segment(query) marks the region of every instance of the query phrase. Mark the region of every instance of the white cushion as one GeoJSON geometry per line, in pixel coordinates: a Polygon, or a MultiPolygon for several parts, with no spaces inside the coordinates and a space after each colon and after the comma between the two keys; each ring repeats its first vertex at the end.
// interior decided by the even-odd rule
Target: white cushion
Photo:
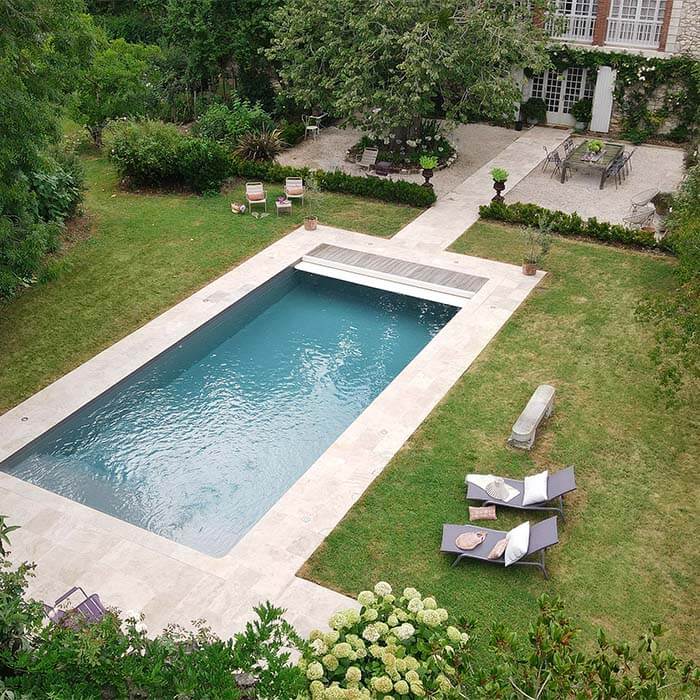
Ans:
{"type": "Polygon", "coordinates": [[[518,561],[527,553],[529,545],[530,529],[530,523],[527,521],[509,531],[506,536],[507,542],[504,558],[506,567],[518,561]]]}
{"type": "Polygon", "coordinates": [[[547,491],[548,471],[546,470],[538,474],[526,477],[524,480],[524,489],[522,505],[525,506],[538,503],[547,502],[547,491]]]}

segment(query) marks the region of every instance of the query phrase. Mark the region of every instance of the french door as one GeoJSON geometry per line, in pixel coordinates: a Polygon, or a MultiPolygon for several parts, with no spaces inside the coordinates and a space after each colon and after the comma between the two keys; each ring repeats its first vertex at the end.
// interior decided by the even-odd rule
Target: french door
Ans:
{"type": "Polygon", "coordinates": [[[546,105],[548,123],[572,126],[575,121],[570,112],[572,106],[581,99],[593,97],[595,85],[595,71],[590,71],[586,68],[570,67],[560,72],[553,70],[548,70],[541,74],[533,76],[530,85],[530,97],[543,99],[546,105]]]}

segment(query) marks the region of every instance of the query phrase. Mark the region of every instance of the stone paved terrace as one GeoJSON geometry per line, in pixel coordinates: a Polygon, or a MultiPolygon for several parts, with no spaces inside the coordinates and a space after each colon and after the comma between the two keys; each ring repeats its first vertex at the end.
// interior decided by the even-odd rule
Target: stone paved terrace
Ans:
{"type": "MultiPolygon", "coordinates": [[[[536,168],[515,186],[510,188],[505,197],[507,202],[522,202],[535,203],[545,207],[570,213],[576,212],[584,218],[596,217],[600,220],[621,224],[630,210],[631,199],[636,193],[652,188],[667,192],[676,190],[682,179],[684,172],[682,149],[653,146],[638,146],[632,158],[632,171],[618,188],[610,178],[603,190],[599,189],[600,172],[588,173],[581,170],[573,172],[564,184],[556,176],[552,177],[553,166],[549,165],[545,173],[540,167],[536,168]]],[[[635,149],[633,145],[625,143],[625,150],[635,149]]],[[[576,137],[575,142],[580,143],[582,139],[576,137]]]]}
{"type": "MultiPolygon", "coordinates": [[[[441,196],[451,191],[480,168],[495,157],[518,137],[518,131],[482,124],[463,124],[448,133],[448,137],[460,155],[451,167],[436,172],[432,180],[436,193],[441,196]]],[[[282,153],[278,159],[280,163],[297,167],[305,166],[327,170],[340,169],[355,176],[365,176],[365,172],[355,164],[344,161],[345,152],[360,140],[363,133],[356,129],[331,127],[322,130],[318,139],[307,139],[293,148],[282,153]]],[[[423,177],[419,174],[392,174],[391,179],[402,179],[418,183],[423,183],[423,177]]]]}
{"type": "Polygon", "coordinates": [[[478,218],[478,206],[492,196],[490,169],[498,165],[509,169],[513,185],[538,165],[543,144],[552,149],[566,137],[567,132],[535,128],[518,138],[390,240],[322,226],[316,232],[294,231],[0,417],[0,461],[17,450],[266,280],[323,243],[451,270],[488,279],[445,327],[225,557],[213,558],[0,472],[0,501],[3,513],[23,527],[13,535],[13,558],[38,562],[40,575],[31,582],[30,594],[49,602],[75,584],[99,593],[107,604],[129,611],[143,611],[153,633],[170,622],[205,618],[215,632],[227,636],[240,629],[251,616],[253,606],[268,599],[288,609],[288,618],[303,633],[325,624],[331,612],[354,603],[344,596],[298,578],[295,573],[320,544],[544,276],[525,277],[517,266],[447,252],[443,250],[478,218]]]}

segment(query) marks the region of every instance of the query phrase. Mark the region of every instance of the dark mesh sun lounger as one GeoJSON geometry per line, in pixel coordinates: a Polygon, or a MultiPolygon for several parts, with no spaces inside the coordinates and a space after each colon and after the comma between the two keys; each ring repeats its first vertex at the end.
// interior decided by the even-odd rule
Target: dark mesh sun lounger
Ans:
{"type": "Polygon", "coordinates": [[[467,490],[466,499],[471,500],[481,501],[481,505],[494,505],[526,510],[558,512],[564,519],[563,496],[575,490],[576,486],[574,471],[574,467],[570,466],[548,476],[547,485],[548,501],[523,506],[524,481],[504,478],[505,483],[509,484],[519,491],[518,495],[507,502],[492,498],[482,489],[474,484],[470,483],[465,479],[467,490]],[[559,502],[557,505],[551,502],[559,502]]]}
{"type": "MultiPolygon", "coordinates": [[[[507,533],[503,531],[469,525],[458,525],[444,524],[441,547],[443,553],[456,555],[453,567],[464,559],[473,559],[505,566],[505,561],[503,555],[499,559],[491,560],[486,557],[496,543],[505,537],[507,533]],[[465,551],[458,548],[455,543],[458,536],[464,533],[482,531],[486,533],[486,539],[473,550],[465,551]]],[[[557,517],[553,516],[543,521],[532,524],[530,528],[530,537],[528,551],[524,557],[512,565],[526,565],[539,567],[546,580],[548,575],[545,565],[545,550],[549,547],[558,543],[557,517]],[[537,556],[537,560],[526,560],[526,557],[537,556]]]]}

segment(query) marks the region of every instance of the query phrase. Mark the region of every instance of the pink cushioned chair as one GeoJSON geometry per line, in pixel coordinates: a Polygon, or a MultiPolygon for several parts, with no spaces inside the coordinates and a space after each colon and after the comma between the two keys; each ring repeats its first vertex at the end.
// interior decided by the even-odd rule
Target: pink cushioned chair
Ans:
{"type": "Polygon", "coordinates": [[[246,190],[246,200],[252,213],[252,206],[256,204],[262,204],[266,213],[267,209],[267,196],[262,182],[247,182],[245,186],[246,190]]]}
{"type": "Polygon", "coordinates": [[[304,187],[302,178],[293,177],[286,178],[284,191],[287,198],[292,199],[296,198],[301,199],[302,206],[304,203],[304,187]]]}

